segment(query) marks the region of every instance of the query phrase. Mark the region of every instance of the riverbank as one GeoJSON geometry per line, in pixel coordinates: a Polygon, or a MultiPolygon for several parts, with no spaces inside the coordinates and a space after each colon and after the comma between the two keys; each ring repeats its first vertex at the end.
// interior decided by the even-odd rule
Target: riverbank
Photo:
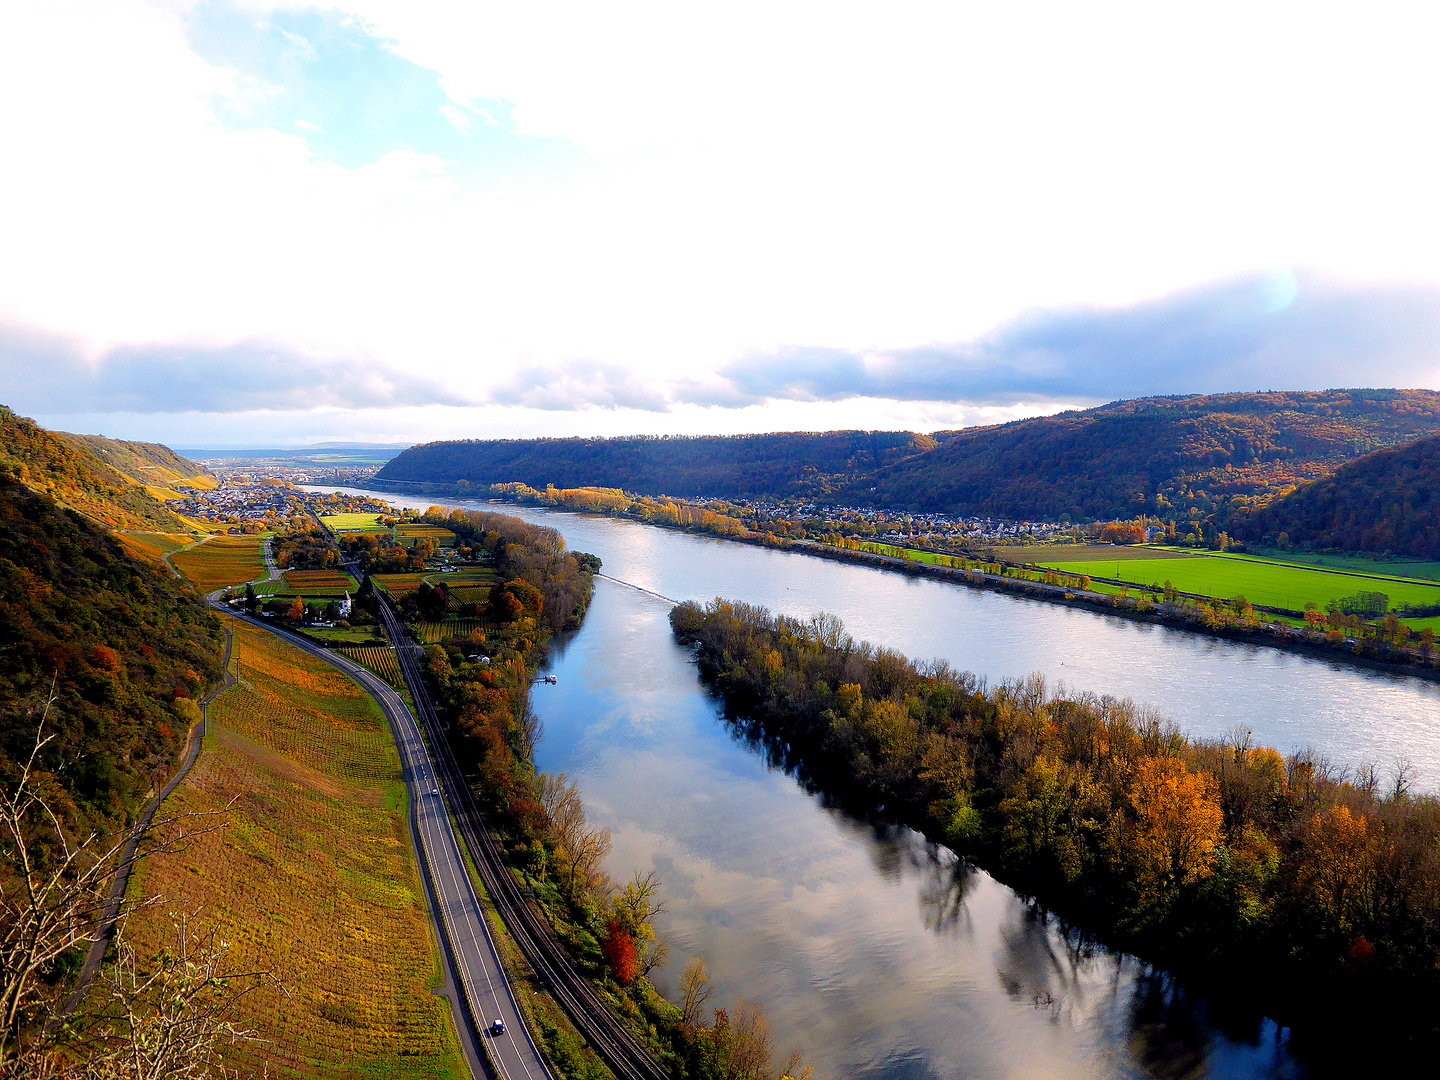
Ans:
{"type": "MultiPolygon", "coordinates": [[[[1121,582],[1116,593],[1045,582],[1045,573],[957,556],[936,556],[934,561],[902,558],[746,529],[739,520],[671,500],[635,501],[623,496],[608,500],[586,496],[575,505],[566,505],[567,492],[518,496],[501,484],[483,496],[493,501],[603,515],[663,529],[868,566],[1105,614],[1225,640],[1264,646],[1315,658],[1337,661],[1366,669],[1440,681],[1440,650],[1425,651],[1423,646],[1399,645],[1374,637],[1354,637],[1295,626],[1278,619],[1266,620],[1248,605],[1238,610],[1223,601],[1177,595],[1158,603],[1143,591],[1131,596],[1121,582]],[[940,565],[939,558],[966,563],[968,568],[940,565]],[[670,512],[670,507],[685,507],[693,513],[670,512]]],[[[399,484],[371,481],[366,489],[400,495],[475,498],[475,492],[461,494],[451,485],[399,484]]],[[[1075,576],[1059,573],[1061,580],[1075,576]]]]}
{"type": "Polygon", "coordinates": [[[987,689],[974,675],[926,667],[848,637],[838,620],[785,618],[748,605],[717,600],[708,605],[682,604],[669,617],[678,641],[696,647],[701,672],[744,735],[767,746],[771,761],[858,815],[907,824],[983,865],[1009,884],[1114,945],[1150,958],[1213,993],[1279,1015],[1301,1029],[1312,1056],[1350,1054],[1360,1032],[1384,1031],[1395,1056],[1436,1044],[1437,961],[1440,957],[1440,867],[1432,855],[1440,835],[1440,801],[1362,777],[1347,783],[1303,753],[1288,758],[1239,737],[1212,742],[1187,740],[1172,726],[1123,702],[1052,692],[1036,677],[987,689]]]}

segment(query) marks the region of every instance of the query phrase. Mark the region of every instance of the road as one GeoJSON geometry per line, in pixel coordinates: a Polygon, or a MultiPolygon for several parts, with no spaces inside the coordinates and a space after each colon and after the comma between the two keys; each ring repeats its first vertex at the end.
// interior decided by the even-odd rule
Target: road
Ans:
{"type": "Polygon", "coordinates": [[[499,1076],[500,1080],[554,1080],[523,1021],[453,830],[440,777],[416,721],[404,701],[387,683],[347,658],[267,625],[266,620],[237,614],[222,608],[239,619],[277,634],[291,644],[331,664],[360,684],[380,705],[392,725],[411,797],[412,827],[417,836],[421,867],[443,941],[445,958],[463,998],[464,1014],[456,1017],[475,1074],[499,1076]],[[491,1026],[496,1018],[504,1022],[504,1034],[495,1034],[491,1026]]]}
{"type": "Polygon", "coordinates": [[[381,598],[379,608],[382,624],[393,645],[413,701],[434,747],[441,780],[462,835],[491,899],[522,954],[589,1045],[619,1080],[667,1080],[669,1074],[599,997],[592,983],[574,968],[548,922],[521,891],[470,790],[469,784],[449,745],[406,634],[386,599],[381,598]]]}

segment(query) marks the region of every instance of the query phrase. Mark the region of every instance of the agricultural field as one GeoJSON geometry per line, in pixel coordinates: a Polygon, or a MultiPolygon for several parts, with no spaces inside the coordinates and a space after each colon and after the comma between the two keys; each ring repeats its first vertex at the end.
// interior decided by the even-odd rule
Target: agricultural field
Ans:
{"type": "Polygon", "coordinates": [[[320,517],[321,523],[334,534],[345,533],[390,533],[390,528],[380,524],[380,515],[372,513],[343,513],[320,517]]]}
{"type": "Polygon", "coordinates": [[[197,537],[187,534],[156,533],[146,532],[116,532],[115,536],[129,552],[153,563],[164,565],[164,555],[174,552],[194,542],[197,537]]]}
{"type": "Polygon", "coordinates": [[[359,627],[348,630],[335,628],[323,628],[307,627],[301,629],[301,633],[318,643],[329,646],[366,646],[384,642],[377,627],[359,627]]]}
{"type": "Polygon", "coordinates": [[[359,588],[354,579],[347,572],[331,570],[288,570],[283,575],[286,593],[315,598],[337,598],[348,592],[354,594],[359,588]]]}
{"type": "Polygon", "coordinates": [[[427,581],[433,585],[445,584],[454,594],[461,590],[476,589],[483,586],[486,591],[480,598],[463,601],[483,603],[488,595],[488,587],[499,579],[493,568],[485,567],[465,567],[449,573],[437,570],[418,572],[373,575],[372,578],[376,585],[383,588],[396,600],[419,589],[420,584],[427,581]]]}
{"type": "Polygon", "coordinates": [[[402,691],[406,689],[404,678],[394,651],[388,647],[367,647],[363,648],[345,648],[339,651],[346,657],[366,668],[385,681],[396,690],[402,691]]]}
{"type": "Polygon", "coordinates": [[[1330,601],[1364,592],[1383,592],[1394,607],[1405,602],[1417,606],[1440,606],[1440,585],[1388,576],[1360,574],[1300,566],[1242,555],[1177,553],[1153,549],[1115,548],[1113,552],[1144,550],[1154,553],[1157,558],[1114,558],[1077,562],[1066,560],[1037,561],[1037,565],[1142,586],[1161,585],[1168,579],[1182,592],[1225,599],[1243,596],[1252,604],[1298,612],[1312,601],[1323,610],[1330,601]]]}
{"type": "Polygon", "coordinates": [[[426,539],[434,542],[437,547],[445,548],[455,546],[457,538],[455,533],[443,527],[429,524],[408,524],[395,526],[395,541],[404,547],[413,547],[418,540],[426,539]]]}
{"type": "MultiPolygon", "coordinates": [[[[284,990],[263,985],[239,1002],[237,1021],[257,1032],[261,1041],[228,1051],[227,1064],[241,1074],[292,1078],[467,1077],[448,1004],[430,993],[439,978],[439,962],[408,828],[408,798],[388,723],[370,698],[340,673],[265,631],[235,624],[238,685],[216,700],[202,756],[166,809],[212,811],[230,806],[228,827],[193,838],[181,852],[152,858],[137,873],[131,889],[164,896],[174,909],[197,913],[194,921],[230,943],[229,966],[238,970],[269,970],[284,990]]],[[[170,917],[159,909],[138,911],[130,920],[130,934],[143,953],[167,940],[170,917]]]]}
{"type": "Polygon", "coordinates": [[[995,555],[1009,562],[1018,562],[1045,565],[1074,562],[1110,562],[1136,560],[1179,559],[1196,557],[1192,552],[1166,548],[1143,546],[1122,546],[1107,544],[1053,544],[1045,545],[996,546],[995,555]]]}
{"type": "Polygon", "coordinates": [[[475,630],[484,630],[484,623],[478,619],[465,619],[449,619],[443,622],[431,623],[413,623],[409,625],[423,644],[437,644],[450,639],[469,637],[475,630]]]}
{"type": "Polygon", "coordinates": [[[217,536],[170,556],[170,562],[203,594],[219,588],[241,584],[266,576],[268,572],[262,554],[265,539],[259,536],[217,536]]]}
{"type": "Polygon", "coordinates": [[[1361,555],[1336,555],[1274,549],[1259,549],[1254,545],[1247,545],[1247,552],[1252,555],[1273,561],[1397,577],[1440,581],[1440,562],[1393,558],[1369,557],[1361,555]]]}

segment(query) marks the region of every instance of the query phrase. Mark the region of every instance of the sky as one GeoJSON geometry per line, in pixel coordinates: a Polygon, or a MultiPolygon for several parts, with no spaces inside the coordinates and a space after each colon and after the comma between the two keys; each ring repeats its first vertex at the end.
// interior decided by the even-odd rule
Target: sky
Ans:
{"type": "Polygon", "coordinates": [[[1440,68],[1431,57],[1440,14],[1421,4],[607,4],[344,1],[49,0],[0,3],[0,401],[50,427],[199,446],[849,428],[951,429],[1149,394],[1368,386],[1440,387],[1440,68]]]}

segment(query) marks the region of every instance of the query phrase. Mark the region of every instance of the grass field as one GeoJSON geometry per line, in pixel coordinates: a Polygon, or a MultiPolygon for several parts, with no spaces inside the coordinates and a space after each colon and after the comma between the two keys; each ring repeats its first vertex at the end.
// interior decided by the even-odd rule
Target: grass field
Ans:
{"type": "Polygon", "coordinates": [[[1404,578],[1413,578],[1440,581],[1440,562],[1347,555],[1334,555],[1274,549],[1258,549],[1252,545],[1247,545],[1247,551],[1251,554],[1268,560],[1404,578]]]}
{"type": "Polygon", "coordinates": [[[347,657],[363,666],[384,680],[395,689],[402,691],[406,689],[404,679],[398,661],[393,650],[388,647],[366,647],[364,648],[346,648],[340,651],[347,657]]]}
{"type": "Polygon", "coordinates": [[[1037,564],[1097,578],[1102,577],[1142,586],[1161,585],[1168,579],[1182,592],[1225,599],[1243,596],[1255,605],[1301,611],[1309,601],[1324,609],[1329,601],[1363,592],[1379,591],[1388,595],[1392,604],[1440,605],[1440,585],[1399,579],[1315,569],[1242,555],[1177,553],[1147,548],[1113,548],[1106,559],[1089,561],[1036,560],[1037,564]],[[1134,557],[1135,551],[1151,551],[1153,558],[1134,557]],[[1132,552],[1128,559],[1112,553],[1132,552]]]}
{"type": "MultiPolygon", "coordinates": [[[[142,864],[132,888],[159,894],[231,943],[230,964],[234,969],[269,969],[287,992],[263,987],[241,1001],[239,1019],[263,1040],[230,1055],[239,1074],[302,1078],[466,1077],[447,1003],[430,993],[440,971],[407,823],[408,805],[398,757],[387,723],[370,698],[335,670],[265,632],[242,626],[235,629],[241,684],[218,698],[211,710],[211,730],[198,764],[173,798],[174,809],[212,810],[233,804],[227,829],[191,840],[186,850],[142,864]]],[[[131,918],[131,933],[143,949],[164,942],[169,922],[160,912],[146,912],[131,918]]]]}
{"type": "Polygon", "coordinates": [[[258,536],[216,536],[208,541],[172,555],[171,563],[204,594],[222,587],[242,584],[267,575],[267,570],[262,554],[264,539],[258,536]]]}
{"type": "Polygon", "coordinates": [[[321,523],[333,533],[346,532],[390,532],[388,528],[380,524],[379,515],[371,513],[345,513],[343,514],[327,515],[320,518],[321,523]]]}
{"type": "Polygon", "coordinates": [[[996,546],[996,556],[1008,562],[1021,562],[1047,566],[1073,562],[1109,562],[1135,560],[1179,559],[1196,557],[1193,553],[1146,546],[1119,546],[1107,544],[1075,544],[1071,545],[1040,545],[996,546]]]}

